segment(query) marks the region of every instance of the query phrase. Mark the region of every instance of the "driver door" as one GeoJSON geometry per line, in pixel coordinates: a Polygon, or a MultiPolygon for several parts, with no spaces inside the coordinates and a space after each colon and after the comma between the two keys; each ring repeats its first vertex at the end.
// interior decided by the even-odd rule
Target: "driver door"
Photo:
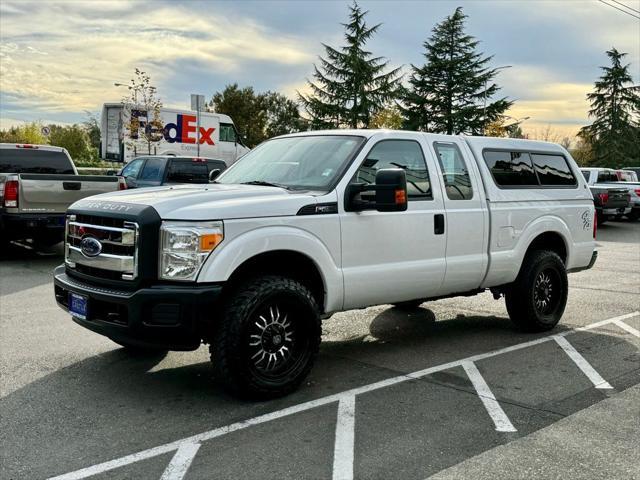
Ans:
{"type": "Polygon", "coordinates": [[[344,212],[344,204],[340,207],[342,258],[344,286],[345,309],[424,298],[436,295],[440,288],[445,274],[446,236],[444,232],[438,233],[435,216],[444,216],[443,200],[435,172],[434,158],[425,158],[425,149],[420,138],[396,139],[382,139],[373,144],[350,181],[356,183],[374,183],[377,170],[388,168],[403,168],[407,175],[408,208],[402,212],[379,212],[375,210],[356,212],[344,212]],[[436,179],[434,184],[437,188],[432,188],[432,178],[436,179]]]}

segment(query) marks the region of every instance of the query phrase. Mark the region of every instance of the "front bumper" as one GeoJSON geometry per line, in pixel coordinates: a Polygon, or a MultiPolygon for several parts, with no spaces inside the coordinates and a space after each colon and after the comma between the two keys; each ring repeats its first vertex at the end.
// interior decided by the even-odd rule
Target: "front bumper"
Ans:
{"type": "Polygon", "coordinates": [[[81,326],[112,339],[140,347],[149,347],[173,350],[195,350],[207,334],[216,312],[215,306],[223,285],[157,285],[132,291],[117,290],[88,284],[71,277],[65,273],[65,269],[63,264],[54,270],[54,287],[56,303],[67,312],[70,291],[88,298],[87,315],[85,320],[72,315],[73,320],[81,326]]]}

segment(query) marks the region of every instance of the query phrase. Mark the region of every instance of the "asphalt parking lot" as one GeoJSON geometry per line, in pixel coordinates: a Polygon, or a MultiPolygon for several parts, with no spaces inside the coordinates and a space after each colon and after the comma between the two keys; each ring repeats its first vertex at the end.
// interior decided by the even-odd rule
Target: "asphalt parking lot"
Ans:
{"type": "Polygon", "coordinates": [[[568,307],[560,326],[550,333],[533,335],[517,332],[506,317],[505,305],[488,294],[429,302],[410,314],[385,306],[338,314],[325,322],[320,356],[305,386],[289,397],[264,403],[243,402],[229,396],[213,381],[206,347],[194,352],[152,357],[130,357],[117,345],[74,324],[55,304],[52,294],[51,271],[61,260],[61,247],[42,253],[15,246],[2,253],[0,264],[0,430],[2,437],[0,479],[90,478],[99,479],[358,479],[555,478],[640,478],[637,462],[640,452],[640,223],[610,222],[599,230],[600,257],[592,270],[571,275],[568,307]]]}

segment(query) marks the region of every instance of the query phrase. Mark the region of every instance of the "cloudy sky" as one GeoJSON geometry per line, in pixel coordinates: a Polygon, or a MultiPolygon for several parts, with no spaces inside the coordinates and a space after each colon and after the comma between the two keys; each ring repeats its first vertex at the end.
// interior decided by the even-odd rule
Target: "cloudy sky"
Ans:
{"type": "MultiPolygon", "coordinates": [[[[0,128],[30,120],[71,123],[84,120],[85,111],[99,112],[103,103],[120,99],[123,93],[113,82],[128,82],[136,65],[150,73],[166,106],[187,107],[190,92],[208,96],[232,82],[252,86],[259,91],[272,89],[294,97],[297,90],[305,89],[305,79],[311,75],[312,65],[323,52],[322,43],[340,46],[348,3],[343,1],[151,1],[64,1],[14,2],[0,1],[0,128]]],[[[540,131],[548,125],[562,134],[572,134],[588,121],[585,97],[606,61],[604,52],[613,46],[627,53],[635,83],[640,82],[640,21],[596,0],[360,1],[369,12],[368,22],[384,24],[368,46],[373,53],[387,57],[394,66],[422,63],[422,44],[435,24],[461,5],[468,17],[467,30],[481,41],[481,50],[494,56],[493,66],[512,65],[498,75],[503,94],[517,101],[510,114],[515,117],[531,117],[524,125],[528,131],[540,131]]],[[[619,0],[639,12],[640,0],[619,0]]]]}

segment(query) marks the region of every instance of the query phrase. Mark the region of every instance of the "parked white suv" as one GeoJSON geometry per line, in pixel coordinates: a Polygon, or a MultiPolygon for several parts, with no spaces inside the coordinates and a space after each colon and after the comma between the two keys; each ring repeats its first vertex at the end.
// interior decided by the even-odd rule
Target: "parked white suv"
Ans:
{"type": "Polygon", "coordinates": [[[162,187],[97,196],[72,205],[67,216],[66,263],[55,270],[55,299],[81,325],[130,348],[193,350],[203,342],[210,345],[213,364],[224,384],[238,394],[263,398],[285,394],[298,386],[311,369],[320,343],[321,319],[340,311],[380,304],[414,307],[428,299],[475,294],[490,289],[497,299],[504,294],[510,319],[527,331],[551,330],[562,317],[567,299],[567,272],[590,268],[596,260],[593,199],[582,175],[568,152],[556,144],[521,140],[437,135],[402,131],[345,130],[302,133],[275,138],[254,149],[221,175],[215,184],[162,187]]]}

